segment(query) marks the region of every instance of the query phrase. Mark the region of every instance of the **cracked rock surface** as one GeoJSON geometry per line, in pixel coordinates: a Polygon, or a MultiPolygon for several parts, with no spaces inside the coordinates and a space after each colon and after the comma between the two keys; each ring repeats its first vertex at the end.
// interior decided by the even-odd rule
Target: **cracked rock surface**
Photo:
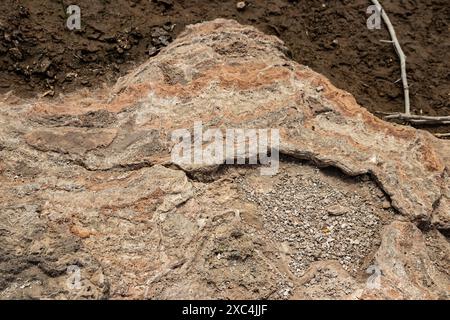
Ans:
{"type": "Polygon", "coordinates": [[[426,132],[383,122],[358,106],[351,95],[336,88],[323,76],[288,59],[287,49],[279,39],[229,20],[220,19],[191,26],[165,49],[109,88],[93,92],[81,91],[49,102],[45,100],[23,101],[5,94],[0,104],[0,298],[168,299],[173,298],[286,299],[448,299],[450,294],[449,199],[449,145],[426,132]],[[281,165],[278,173],[272,177],[260,176],[256,166],[211,166],[181,167],[171,162],[171,133],[177,129],[192,129],[198,120],[207,128],[275,128],[280,130],[281,165]]]}

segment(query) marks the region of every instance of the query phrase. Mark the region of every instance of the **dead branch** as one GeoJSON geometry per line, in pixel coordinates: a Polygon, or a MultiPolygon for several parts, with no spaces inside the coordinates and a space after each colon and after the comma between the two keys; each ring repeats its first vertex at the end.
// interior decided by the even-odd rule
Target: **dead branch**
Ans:
{"type": "Polygon", "coordinates": [[[438,133],[434,134],[436,137],[441,138],[445,138],[450,137],[450,133],[445,133],[439,134],[441,133],[438,133]]]}
{"type": "Polygon", "coordinates": [[[426,116],[406,114],[397,113],[395,114],[387,114],[384,118],[387,120],[401,120],[410,122],[416,124],[423,124],[430,125],[432,124],[437,125],[441,125],[450,124],[450,116],[426,116]]]}
{"type": "Polygon", "coordinates": [[[403,84],[405,104],[405,114],[408,115],[410,114],[410,104],[409,89],[406,70],[406,57],[400,45],[394,28],[388,16],[378,0],[371,0],[373,4],[377,7],[378,12],[380,12],[383,20],[388,28],[391,38],[395,48],[400,60],[401,71],[401,75],[403,84]]]}

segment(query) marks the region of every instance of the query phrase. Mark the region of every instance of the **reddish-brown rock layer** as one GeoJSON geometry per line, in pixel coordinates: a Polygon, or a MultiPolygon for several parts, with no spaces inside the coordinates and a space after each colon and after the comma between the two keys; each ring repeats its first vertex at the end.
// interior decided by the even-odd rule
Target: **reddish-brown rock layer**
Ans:
{"type": "MultiPolygon", "coordinates": [[[[290,298],[447,298],[449,292],[448,243],[437,230],[429,240],[444,256],[437,256],[414,223],[449,230],[449,191],[448,162],[445,146],[427,132],[383,122],[361,108],[350,94],[337,89],[323,76],[288,59],[283,43],[278,39],[232,21],[220,20],[191,26],[172,44],[117,83],[111,90],[77,93],[50,104],[40,101],[15,104],[6,99],[0,108],[0,165],[2,221],[17,221],[2,227],[3,263],[0,284],[3,296],[115,298],[290,298]],[[199,120],[207,128],[271,128],[280,130],[280,153],[298,160],[309,160],[319,166],[331,166],[356,179],[371,176],[383,191],[379,196],[389,202],[402,216],[391,214],[386,218],[378,201],[357,188],[353,192],[363,199],[354,213],[362,222],[367,213],[361,210],[363,203],[368,203],[370,214],[384,217],[385,223],[400,219],[385,227],[380,236],[381,246],[368,240],[361,252],[366,252],[365,263],[358,257],[350,274],[336,262],[323,259],[299,276],[290,270],[289,255],[280,251],[281,242],[267,231],[261,211],[265,204],[251,204],[239,188],[238,175],[250,180],[251,167],[237,173],[222,166],[200,166],[182,169],[171,162],[171,133],[177,129],[192,129],[199,120]],[[381,289],[368,289],[358,276],[371,261],[383,270],[381,289]],[[66,290],[66,270],[69,265],[80,266],[84,281],[81,290],[66,290]],[[346,286],[343,294],[329,295],[325,289],[330,286],[339,291],[340,286],[346,286]],[[30,290],[21,288],[29,277],[34,280],[30,290]],[[402,254],[404,245],[415,249],[409,254],[402,254]],[[396,270],[398,264],[409,266],[405,272],[396,270]],[[438,260],[445,264],[431,273],[438,260]],[[316,276],[329,282],[310,282],[316,276]],[[251,220],[244,219],[241,213],[250,214],[251,220]]],[[[326,192],[317,189],[317,201],[329,198],[326,192]]],[[[307,175],[298,163],[293,165],[296,175],[307,175]]],[[[266,177],[264,184],[271,184],[275,178],[266,177]]],[[[354,236],[364,238],[364,229],[354,236]]],[[[282,165],[280,175],[289,171],[282,165]]],[[[325,237],[333,230],[326,227],[325,237]]],[[[379,228],[370,230],[379,235],[379,228]]]]}

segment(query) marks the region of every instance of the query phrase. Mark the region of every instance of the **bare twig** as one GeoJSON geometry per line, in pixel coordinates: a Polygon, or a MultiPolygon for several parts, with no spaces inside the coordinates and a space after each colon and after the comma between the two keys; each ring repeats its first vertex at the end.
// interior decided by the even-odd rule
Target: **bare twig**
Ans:
{"type": "Polygon", "coordinates": [[[395,114],[381,113],[385,115],[384,119],[389,120],[401,120],[408,121],[415,124],[434,124],[441,125],[450,124],[450,116],[426,116],[406,114],[396,113],[395,114]]]}
{"type": "Polygon", "coordinates": [[[450,116],[430,116],[412,115],[400,114],[396,113],[398,114],[391,114],[386,116],[385,118],[388,119],[393,119],[412,120],[425,120],[444,121],[450,121],[450,116]]]}
{"type": "Polygon", "coordinates": [[[407,121],[413,124],[434,125],[445,125],[450,124],[450,116],[430,116],[412,115],[408,115],[401,113],[393,113],[377,111],[375,113],[382,116],[386,120],[400,120],[407,121]]]}
{"type": "MultiPolygon", "coordinates": [[[[370,0],[377,7],[377,11],[381,13],[383,20],[389,31],[392,41],[384,40],[379,40],[382,42],[393,43],[400,60],[401,72],[401,79],[403,84],[405,105],[404,113],[389,114],[378,112],[384,115],[386,120],[392,120],[394,119],[407,121],[413,124],[432,125],[441,125],[450,124],[450,116],[435,117],[415,115],[411,115],[410,99],[409,94],[409,88],[406,70],[406,57],[400,45],[394,28],[388,16],[378,0],[370,0]]],[[[395,82],[396,84],[400,79],[395,82]]]]}
{"type": "Polygon", "coordinates": [[[395,30],[388,16],[378,0],[371,0],[373,4],[377,7],[378,12],[382,12],[381,13],[383,20],[388,28],[391,38],[395,48],[400,60],[401,72],[404,92],[405,106],[405,114],[409,116],[411,111],[410,108],[410,104],[409,89],[406,71],[406,57],[401,47],[397,38],[395,30]]]}
{"type": "Polygon", "coordinates": [[[439,138],[443,138],[450,137],[450,133],[445,133],[439,134],[441,133],[438,133],[434,134],[434,135],[439,138]]]}

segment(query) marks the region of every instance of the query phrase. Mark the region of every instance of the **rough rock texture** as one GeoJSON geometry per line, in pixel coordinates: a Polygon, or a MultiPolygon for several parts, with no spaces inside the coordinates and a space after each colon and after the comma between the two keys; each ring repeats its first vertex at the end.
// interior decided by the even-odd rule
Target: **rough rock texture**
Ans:
{"type": "Polygon", "coordinates": [[[79,92],[51,104],[41,101],[15,101],[15,97],[3,97],[0,107],[0,297],[53,298],[244,298],[309,299],[338,298],[389,298],[448,299],[450,292],[450,252],[448,240],[440,233],[449,231],[449,206],[448,147],[426,132],[383,122],[358,106],[351,95],[332,86],[326,78],[290,60],[284,44],[276,38],[228,20],[216,20],[189,27],[175,42],[109,89],[93,92],[79,92]],[[192,129],[195,121],[201,121],[206,128],[278,128],[281,134],[280,151],[284,158],[278,174],[273,177],[260,177],[257,168],[250,166],[198,166],[187,168],[171,163],[171,133],[176,129],[192,129]],[[68,271],[73,265],[80,269],[81,286],[74,289],[67,285],[68,271]],[[372,265],[379,269],[380,287],[368,286],[366,269],[372,265]],[[316,166],[338,168],[317,170],[316,166]]]}

